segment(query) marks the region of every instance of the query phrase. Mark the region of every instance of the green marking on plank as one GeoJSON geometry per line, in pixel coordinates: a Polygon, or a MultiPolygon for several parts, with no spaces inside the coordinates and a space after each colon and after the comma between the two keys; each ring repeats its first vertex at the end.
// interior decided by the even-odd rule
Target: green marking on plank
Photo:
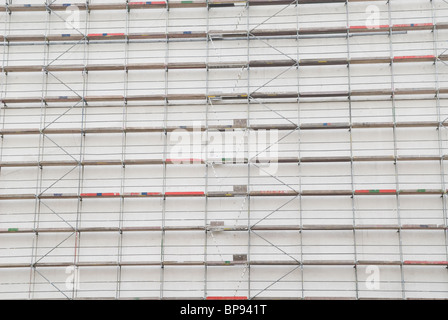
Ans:
{"type": "Polygon", "coordinates": [[[193,3],[193,1],[181,1],[181,3],[193,3]]]}
{"type": "Polygon", "coordinates": [[[422,193],[426,192],[426,189],[418,189],[417,192],[422,192],[422,193]]]}
{"type": "Polygon", "coordinates": [[[230,261],[225,261],[225,264],[230,264],[230,261]]]}
{"type": "Polygon", "coordinates": [[[8,232],[16,232],[20,229],[17,228],[8,228],[8,232]]]}
{"type": "Polygon", "coordinates": [[[370,193],[378,193],[381,191],[379,190],[369,190],[370,193]]]}

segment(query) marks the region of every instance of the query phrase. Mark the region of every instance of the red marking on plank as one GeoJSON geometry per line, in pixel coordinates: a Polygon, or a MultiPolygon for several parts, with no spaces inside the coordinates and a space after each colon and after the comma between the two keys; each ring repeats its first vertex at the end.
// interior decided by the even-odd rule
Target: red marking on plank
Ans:
{"type": "Polygon", "coordinates": [[[396,190],[394,189],[383,189],[378,191],[380,192],[378,193],[396,193],[396,190]]]}

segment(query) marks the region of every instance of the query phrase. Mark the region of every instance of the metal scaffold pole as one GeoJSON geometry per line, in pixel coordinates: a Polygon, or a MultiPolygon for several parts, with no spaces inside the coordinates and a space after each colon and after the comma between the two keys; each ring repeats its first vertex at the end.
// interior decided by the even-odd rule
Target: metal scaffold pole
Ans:
{"type": "MultiPolygon", "coordinates": [[[[404,265],[403,243],[402,238],[402,226],[400,210],[400,197],[398,193],[396,196],[396,206],[397,220],[399,228],[397,232],[398,236],[399,248],[400,261],[402,261],[400,266],[401,280],[401,289],[402,299],[406,299],[406,294],[404,268],[403,263],[404,265]]],[[[393,128],[394,156],[396,160],[398,156],[397,137],[396,117],[395,88],[394,60],[392,60],[390,65],[391,77],[391,81],[392,95],[391,97],[392,109],[393,128]]],[[[399,175],[398,163],[395,159],[394,163],[395,183],[397,191],[400,188],[399,175]]],[[[392,28],[390,28],[389,33],[389,44],[390,56],[393,57],[394,55],[394,49],[392,28]]],[[[392,15],[391,3],[389,0],[387,4],[388,11],[388,15],[389,25],[391,25],[392,15]]]]}
{"type": "MultiPolygon", "coordinates": [[[[439,73],[439,68],[440,60],[434,61],[435,77],[435,82],[437,91],[436,96],[437,120],[439,122],[439,126],[437,128],[438,146],[440,158],[439,163],[440,169],[441,185],[442,189],[446,189],[445,174],[445,165],[444,161],[445,157],[443,154],[443,136],[447,129],[443,126],[445,119],[443,119],[441,112],[441,107],[439,73]]],[[[448,226],[447,201],[446,193],[441,195],[442,207],[442,213],[444,224],[448,226]]],[[[435,27],[432,31],[433,37],[433,46],[434,54],[438,57],[439,47],[438,31],[435,27]]],[[[437,20],[437,13],[436,13],[434,1],[431,0],[431,9],[432,21],[434,25],[437,20]]],[[[445,248],[445,253],[446,259],[448,262],[448,234],[446,229],[444,230],[445,248]]]]}
{"type": "MultiPolygon", "coordinates": [[[[351,162],[350,160],[351,187],[352,191],[356,190],[355,186],[354,175],[355,167],[354,169],[353,154],[353,128],[351,127],[349,128],[350,142],[350,154],[351,162]]],[[[356,299],[359,299],[359,290],[358,273],[359,271],[356,265],[354,267],[355,289],[355,295],[356,299]]],[[[357,237],[356,230],[357,229],[353,228],[353,250],[354,260],[358,262],[357,249],[357,243],[356,239],[357,237]]],[[[352,213],[352,222],[354,227],[356,226],[356,219],[355,198],[353,193],[351,197],[352,213]]],[[[348,114],[350,126],[353,122],[352,115],[352,100],[349,94],[348,101],[348,114]]],[[[352,92],[351,85],[351,77],[350,62],[347,65],[348,92],[352,92]]],[[[347,31],[347,60],[351,61],[350,46],[350,36],[347,31]]],[[[350,10],[348,1],[345,2],[346,8],[347,29],[349,29],[349,23],[350,19],[349,14],[350,10]]]]}

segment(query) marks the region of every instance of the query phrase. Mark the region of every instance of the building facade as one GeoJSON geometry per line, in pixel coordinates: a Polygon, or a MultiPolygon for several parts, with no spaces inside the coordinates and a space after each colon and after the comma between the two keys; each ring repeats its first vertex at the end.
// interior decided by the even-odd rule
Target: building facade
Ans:
{"type": "Polygon", "coordinates": [[[325,0],[253,0],[243,1],[183,0],[140,2],[117,0],[94,0],[83,2],[28,0],[7,0],[0,14],[1,27],[0,194],[0,299],[81,299],[85,298],[140,299],[326,299],[448,299],[447,175],[448,129],[448,3],[444,0],[341,1],[325,0]]]}

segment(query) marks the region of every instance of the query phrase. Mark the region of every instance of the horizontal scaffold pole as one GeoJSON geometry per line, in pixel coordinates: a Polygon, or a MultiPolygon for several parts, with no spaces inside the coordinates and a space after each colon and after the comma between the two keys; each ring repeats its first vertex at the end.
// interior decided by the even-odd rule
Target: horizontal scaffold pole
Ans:
{"type": "Polygon", "coordinates": [[[0,228],[0,234],[40,233],[59,233],[82,232],[86,233],[91,232],[138,232],[185,231],[198,231],[227,232],[250,231],[248,230],[261,231],[341,231],[364,230],[395,230],[399,229],[404,230],[446,230],[448,226],[434,224],[402,225],[403,226],[388,224],[384,225],[298,225],[256,225],[248,227],[243,225],[239,226],[224,226],[220,227],[208,226],[169,226],[159,227],[161,226],[147,227],[140,226],[132,227],[133,226],[119,228],[115,227],[87,227],[74,229],[72,228],[0,228]]]}
{"type": "Polygon", "coordinates": [[[57,96],[35,97],[5,97],[0,100],[5,105],[19,103],[63,103],[67,102],[74,103],[79,103],[83,101],[87,103],[92,102],[124,102],[153,101],[159,102],[176,101],[205,101],[209,100],[216,101],[246,101],[256,99],[287,99],[310,98],[314,99],[350,97],[383,96],[402,96],[431,95],[448,94],[448,88],[413,88],[389,89],[356,90],[346,91],[331,91],[309,92],[254,92],[248,95],[247,93],[216,93],[207,95],[198,93],[196,94],[169,94],[147,95],[130,95],[126,96],[118,95],[109,95],[87,96],[83,97],[79,96],[57,96]]]}
{"type": "Polygon", "coordinates": [[[202,191],[173,191],[163,193],[161,192],[129,192],[125,193],[109,192],[104,193],[102,192],[83,193],[79,194],[73,193],[48,193],[36,195],[37,194],[0,194],[0,200],[11,200],[42,199],[85,199],[94,198],[98,199],[115,198],[127,198],[150,197],[160,198],[175,197],[181,197],[185,198],[194,197],[245,197],[249,196],[254,197],[277,197],[306,196],[372,196],[379,195],[383,196],[392,195],[442,195],[447,194],[447,190],[437,189],[405,189],[401,190],[389,189],[369,189],[367,190],[304,190],[300,192],[295,190],[265,190],[246,192],[222,191],[211,191],[206,193],[202,191]]]}
{"type": "Polygon", "coordinates": [[[197,62],[169,63],[141,63],[115,64],[65,65],[50,65],[46,66],[38,65],[29,65],[5,66],[1,69],[6,73],[19,72],[65,72],[102,71],[137,70],[168,70],[191,69],[230,69],[234,68],[239,69],[246,67],[255,68],[289,67],[297,65],[302,66],[328,66],[354,64],[379,64],[402,63],[421,62],[448,61],[448,55],[441,55],[437,57],[433,55],[416,55],[412,56],[380,57],[343,59],[333,58],[303,59],[296,60],[290,59],[280,60],[255,60],[247,62],[236,61],[203,63],[197,62]]]}
{"type": "Polygon", "coordinates": [[[48,135],[55,134],[105,134],[128,133],[151,133],[172,132],[181,130],[190,132],[217,131],[225,132],[244,129],[245,130],[294,130],[298,129],[303,130],[326,130],[357,129],[386,128],[429,128],[448,127],[448,122],[426,121],[416,121],[414,122],[356,122],[352,123],[344,122],[322,123],[303,123],[299,125],[293,124],[254,124],[249,126],[235,125],[209,125],[208,127],[202,126],[182,126],[160,127],[109,127],[87,128],[48,128],[42,129],[34,128],[20,129],[22,128],[0,129],[0,135],[29,135],[44,134],[48,135]]]}
{"type": "Polygon", "coordinates": [[[441,161],[448,159],[448,155],[438,156],[439,155],[417,156],[391,156],[356,156],[352,157],[348,156],[324,157],[290,157],[268,158],[254,158],[249,160],[246,158],[241,159],[235,158],[224,158],[210,159],[206,160],[193,158],[189,159],[136,159],[114,160],[87,160],[77,161],[71,160],[37,161],[4,161],[0,162],[0,167],[47,167],[70,166],[112,166],[147,165],[188,165],[209,164],[220,165],[256,163],[290,163],[294,164],[309,163],[325,163],[376,162],[419,161],[441,161]]]}
{"type": "Polygon", "coordinates": [[[130,266],[191,266],[244,266],[248,265],[255,266],[293,266],[297,265],[322,266],[358,266],[373,265],[396,266],[434,266],[445,267],[448,265],[448,261],[418,261],[372,260],[367,261],[341,260],[306,260],[302,261],[292,260],[254,260],[250,261],[161,261],[138,261],[136,262],[128,261],[117,262],[113,261],[97,262],[79,262],[75,264],[72,262],[41,262],[33,264],[25,263],[0,264],[0,268],[49,268],[74,266],[79,267],[115,267],[119,266],[123,267],[130,266]]]}
{"type": "Polygon", "coordinates": [[[296,0],[268,0],[228,1],[185,0],[177,1],[168,1],[133,1],[118,3],[100,3],[96,4],[76,3],[61,3],[56,4],[52,3],[48,5],[40,4],[8,4],[0,6],[0,10],[12,12],[59,11],[64,11],[69,7],[76,7],[81,10],[121,10],[144,9],[195,8],[199,7],[218,8],[223,8],[247,6],[281,6],[298,4],[302,5],[309,4],[325,4],[353,2],[370,2],[383,0],[296,0]]]}
{"type": "MultiPolygon", "coordinates": [[[[141,33],[107,33],[109,32],[82,34],[78,33],[74,34],[55,34],[43,35],[39,34],[17,35],[0,35],[0,40],[6,44],[14,42],[73,42],[78,44],[90,41],[98,41],[121,40],[126,41],[133,40],[154,39],[165,40],[187,39],[216,40],[257,38],[260,37],[285,37],[339,35],[356,34],[371,34],[412,31],[423,31],[444,30],[448,29],[448,23],[441,22],[436,24],[430,23],[417,23],[386,25],[382,25],[375,28],[363,25],[359,26],[329,27],[311,28],[289,29],[277,30],[279,29],[255,29],[247,31],[241,30],[227,31],[227,30],[195,31],[184,31],[141,33]]],[[[404,59],[407,57],[400,57],[404,59]]]]}

